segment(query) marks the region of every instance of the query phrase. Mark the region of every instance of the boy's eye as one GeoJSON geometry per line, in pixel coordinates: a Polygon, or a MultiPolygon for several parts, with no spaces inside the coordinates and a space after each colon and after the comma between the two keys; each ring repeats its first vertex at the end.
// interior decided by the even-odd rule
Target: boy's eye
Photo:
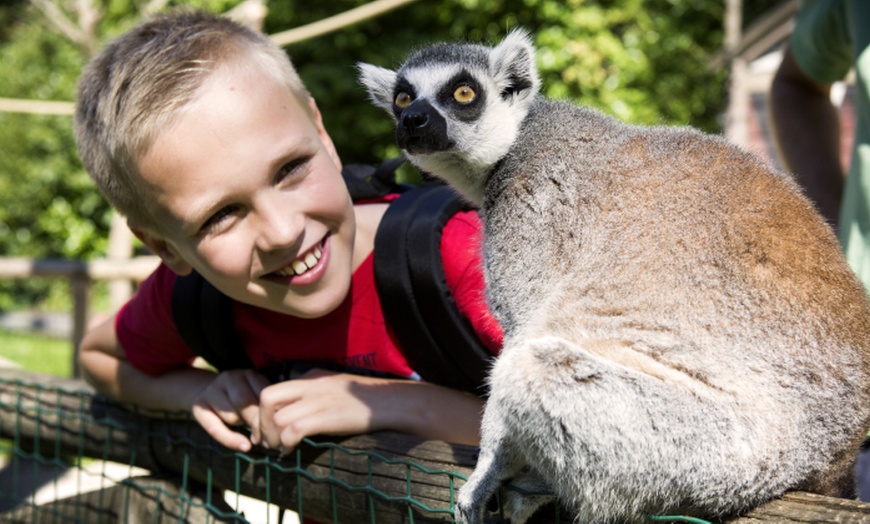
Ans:
{"type": "Polygon", "coordinates": [[[233,205],[229,205],[220,209],[214,214],[207,219],[200,229],[200,233],[205,233],[212,232],[219,229],[220,225],[227,220],[238,210],[238,206],[233,205]]]}
{"type": "Polygon", "coordinates": [[[298,171],[310,161],[310,157],[305,157],[297,158],[283,165],[278,171],[277,176],[277,180],[279,181],[298,172],[298,171]]]}

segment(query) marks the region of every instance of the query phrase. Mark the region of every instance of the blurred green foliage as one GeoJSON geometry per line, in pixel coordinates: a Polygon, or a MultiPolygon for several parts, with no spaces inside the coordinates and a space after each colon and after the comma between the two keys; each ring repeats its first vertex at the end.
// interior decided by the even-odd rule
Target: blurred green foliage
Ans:
{"type": "MultiPolygon", "coordinates": [[[[346,161],[373,161],[399,153],[393,144],[393,125],[384,112],[369,105],[356,81],[355,63],[366,62],[393,68],[414,48],[436,40],[463,40],[496,44],[509,29],[520,26],[532,32],[539,50],[538,63],[546,95],[595,106],[626,121],[645,124],[692,125],[711,132],[719,131],[719,118],[724,108],[726,71],[709,71],[707,63],[721,48],[723,36],[723,1],[714,0],[452,0],[443,2],[421,2],[351,28],[288,47],[288,51],[312,93],[318,101],[327,127],[346,161]]],[[[265,30],[270,33],[318,20],[347,8],[365,4],[365,0],[326,1],[315,4],[297,0],[272,0],[265,30]]]]}
{"type": "MultiPolygon", "coordinates": [[[[533,33],[539,50],[538,61],[545,94],[595,106],[620,118],[634,123],[692,125],[716,133],[726,100],[726,70],[709,71],[709,59],[722,48],[724,3],[720,0],[449,0],[440,2],[422,1],[341,31],[286,48],[318,102],[328,128],[345,162],[374,162],[399,153],[393,143],[393,126],[386,114],[370,105],[356,79],[355,64],[362,61],[394,68],[411,49],[434,40],[463,40],[496,43],[509,29],[520,26],[533,33]]],[[[70,117],[0,113],[0,256],[88,258],[104,256],[111,211],[89,181],[76,156],[70,117]]],[[[88,58],[88,49],[70,42],[48,22],[44,14],[24,0],[6,0],[0,9],[0,97],[68,101],[73,100],[78,73],[88,58]]],[[[264,30],[273,33],[313,22],[363,4],[367,0],[269,0],[264,30]]],[[[128,29],[141,18],[141,0],[98,0],[102,15],[96,27],[97,39],[104,42],[128,29]]],[[[0,309],[10,307],[24,295],[35,296],[20,285],[0,282],[0,309]]],[[[240,0],[169,1],[169,6],[185,4],[224,13],[240,0]]],[[[63,8],[74,2],[58,2],[63,8]]]]}

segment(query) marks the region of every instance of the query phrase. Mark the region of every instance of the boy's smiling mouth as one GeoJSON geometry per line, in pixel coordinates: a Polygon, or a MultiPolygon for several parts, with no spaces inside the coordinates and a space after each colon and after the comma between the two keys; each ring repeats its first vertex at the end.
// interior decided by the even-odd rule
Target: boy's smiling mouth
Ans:
{"type": "Polygon", "coordinates": [[[314,282],[322,275],[327,257],[328,251],[327,245],[328,234],[321,242],[302,254],[292,261],[285,267],[272,272],[270,276],[288,279],[290,284],[306,284],[314,282]]]}
{"type": "Polygon", "coordinates": [[[307,272],[311,269],[315,267],[322,257],[322,250],[319,244],[301,257],[296,259],[287,267],[275,271],[274,274],[287,277],[297,275],[301,275],[307,272]]]}

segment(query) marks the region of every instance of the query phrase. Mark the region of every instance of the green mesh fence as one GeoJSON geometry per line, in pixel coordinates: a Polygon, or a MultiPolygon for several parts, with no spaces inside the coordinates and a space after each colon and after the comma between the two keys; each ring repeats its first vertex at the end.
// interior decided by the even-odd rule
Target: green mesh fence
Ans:
{"type": "MultiPolygon", "coordinates": [[[[451,522],[455,492],[473,462],[472,448],[427,442],[389,434],[364,436],[338,441],[306,439],[293,453],[283,457],[270,452],[235,453],[216,444],[193,422],[184,417],[127,410],[94,394],[79,381],[4,370],[0,377],[0,443],[6,463],[0,475],[0,522],[127,522],[218,522],[247,522],[242,510],[224,492],[243,494],[295,512],[302,521],[335,522],[451,522]]],[[[266,514],[266,521],[292,522],[292,517],[280,512],[277,520],[266,514]]]]}
{"type": "MultiPolygon", "coordinates": [[[[399,523],[452,522],[456,490],[463,484],[474,463],[475,448],[422,440],[400,434],[386,433],[339,439],[307,439],[293,452],[284,456],[258,449],[246,454],[229,451],[211,440],[198,425],[185,416],[129,410],[96,395],[80,381],[10,370],[0,370],[0,450],[5,461],[0,472],[0,522],[53,523],[150,522],[154,523],[263,522],[399,523]],[[256,506],[262,513],[252,514],[247,496],[272,506],[256,506]]],[[[536,522],[571,522],[557,507],[548,508],[535,518],[536,522]]],[[[704,522],[694,519],[659,516],[658,521],[704,522]]],[[[500,522],[500,510],[493,511],[492,522],[500,522]]]]}

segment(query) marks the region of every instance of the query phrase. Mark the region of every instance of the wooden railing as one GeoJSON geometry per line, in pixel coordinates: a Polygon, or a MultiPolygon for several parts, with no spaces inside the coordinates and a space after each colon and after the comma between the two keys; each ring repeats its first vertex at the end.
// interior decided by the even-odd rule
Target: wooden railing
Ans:
{"type": "MultiPolygon", "coordinates": [[[[95,394],[83,381],[0,369],[0,435],[27,449],[26,453],[50,458],[59,454],[85,456],[115,461],[185,479],[176,485],[207,484],[209,488],[230,490],[298,511],[303,510],[305,516],[324,521],[353,522],[451,522],[455,493],[474,466],[476,448],[391,433],[307,440],[298,450],[282,457],[261,449],[245,454],[232,452],[215,444],[197,424],[187,419],[149,416],[132,412],[95,394]]],[[[755,522],[870,522],[870,504],[793,491],[729,522],[744,524],[755,522]]],[[[552,514],[535,517],[535,522],[554,522],[552,514]]],[[[561,522],[572,521],[562,512],[561,522]]]]}
{"type": "MultiPolygon", "coordinates": [[[[228,490],[294,510],[322,522],[333,522],[336,515],[340,522],[374,522],[370,513],[375,512],[378,524],[407,522],[410,514],[414,523],[452,522],[451,503],[456,489],[463,483],[455,474],[468,475],[475,459],[475,447],[454,445],[393,433],[381,433],[334,439],[324,438],[306,442],[297,451],[283,456],[257,448],[246,454],[233,452],[216,444],[194,421],[165,414],[133,412],[96,394],[83,381],[0,368],[0,435],[21,447],[28,456],[35,455],[47,463],[62,455],[91,457],[133,466],[182,479],[177,485],[208,485],[208,491],[228,490]]],[[[0,522],[17,521],[13,516],[0,514],[0,522]]],[[[35,508],[24,508],[22,512],[34,512],[35,508]]]]}

